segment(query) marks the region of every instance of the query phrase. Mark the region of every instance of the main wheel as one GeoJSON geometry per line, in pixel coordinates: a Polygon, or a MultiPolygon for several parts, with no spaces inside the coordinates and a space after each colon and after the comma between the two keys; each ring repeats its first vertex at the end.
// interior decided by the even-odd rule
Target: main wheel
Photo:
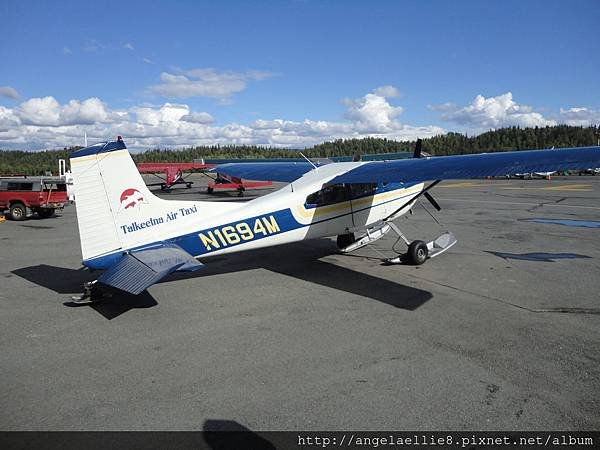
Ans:
{"type": "Polygon", "coordinates": [[[21,221],[25,219],[26,217],[26,206],[21,203],[15,203],[10,206],[10,210],[9,215],[12,220],[17,221],[21,221]]]}
{"type": "Polygon", "coordinates": [[[342,249],[348,246],[354,242],[355,238],[353,233],[348,233],[346,234],[338,235],[337,240],[337,245],[338,249],[342,249]]]}
{"type": "Polygon", "coordinates": [[[415,265],[419,265],[423,264],[426,260],[428,256],[428,249],[426,243],[420,240],[412,241],[409,246],[407,255],[410,262],[415,265]]]}
{"type": "Polygon", "coordinates": [[[209,194],[213,193],[214,189],[212,187],[208,187],[207,189],[207,193],[209,194]]]}

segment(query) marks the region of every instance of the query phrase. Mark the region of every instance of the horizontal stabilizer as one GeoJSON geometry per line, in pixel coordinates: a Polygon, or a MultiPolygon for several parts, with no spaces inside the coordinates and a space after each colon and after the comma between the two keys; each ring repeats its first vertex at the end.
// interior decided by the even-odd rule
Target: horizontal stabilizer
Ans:
{"type": "Polygon", "coordinates": [[[188,253],[175,244],[162,244],[161,246],[132,251],[124,256],[99,277],[98,281],[102,283],[136,295],[140,293],[166,276],[177,271],[193,271],[201,268],[204,265],[196,260],[188,253]]]}

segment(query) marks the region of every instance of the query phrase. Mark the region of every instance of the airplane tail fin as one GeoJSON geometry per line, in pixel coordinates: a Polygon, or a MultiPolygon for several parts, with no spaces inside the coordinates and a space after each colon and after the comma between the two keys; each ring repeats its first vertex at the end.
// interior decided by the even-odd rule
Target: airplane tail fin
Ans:
{"type": "Polygon", "coordinates": [[[157,198],[147,189],[121,137],[116,141],[98,144],[75,151],[70,156],[70,161],[74,185],[77,216],[83,259],[85,260],[123,248],[124,244],[117,230],[118,216],[124,209],[137,208],[139,203],[152,201],[157,198]]]}
{"type": "Polygon", "coordinates": [[[70,156],[70,160],[74,184],[76,209],[84,264],[90,260],[114,253],[121,254],[125,251],[149,244],[164,241],[170,238],[193,230],[198,224],[200,218],[205,219],[224,210],[227,206],[214,202],[170,201],[161,199],[152,194],[143,180],[121,137],[116,141],[98,144],[75,151],[70,156]]]}

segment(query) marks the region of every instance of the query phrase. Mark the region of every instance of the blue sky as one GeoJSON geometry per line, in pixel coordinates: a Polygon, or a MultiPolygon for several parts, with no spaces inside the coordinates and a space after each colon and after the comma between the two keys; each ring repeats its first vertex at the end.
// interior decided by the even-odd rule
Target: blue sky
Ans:
{"type": "Polygon", "coordinates": [[[4,33],[0,45],[0,148],[51,148],[80,143],[84,130],[92,140],[104,140],[123,133],[129,146],[137,149],[215,143],[243,143],[301,147],[339,137],[383,136],[400,140],[449,131],[476,133],[500,126],[566,123],[583,125],[600,123],[599,42],[600,2],[596,1],[268,1],[68,2],[4,1],[0,5],[0,22],[4,33]]]}

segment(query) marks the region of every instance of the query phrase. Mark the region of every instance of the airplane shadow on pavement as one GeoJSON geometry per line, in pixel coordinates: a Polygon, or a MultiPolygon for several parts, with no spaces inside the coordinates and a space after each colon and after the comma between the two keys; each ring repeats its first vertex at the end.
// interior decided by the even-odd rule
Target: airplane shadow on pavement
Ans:
{"type": "MultiPolygon", "coordinates": [[[[14,270],[12,273],[38,285],[54,291],[59,294],[78,294],[82,292],[83,283],[93,280],[99,275],[82,269],[72,269],[42,264],[14,270]]],[[[64,305],[70,307],[82,307],[89,306],[109,320],[111,320],[132,309],[141,308],[150,308],[158,304],[151,294],[146,291],[137,296],[131,295],[115,289],[106,290],[111,296],[98,303],[90,305],[77,304],[71,301],[65,301],[64,305]]]]}
{"type": "Polygon", "coordinates": [[[319,259],[327,256],[339,254],[335,243],[327,238],[290,244],[207,259],[205,267],[197,272],[186,274],[175,274],[161,282],[200,277],[209,277],[213,275],[232,273],[261,268],[312,283],[372,299],[402,309],[413,311],[433,297],[430,292],[404,285],[319,259]]]}
{"type": "MultiPolygon", "coordinates": [[[[228,256],[209,258],[204,268],[196,272],[188,273],[176,273],[164,279],[160,283],[169,283],[184,279],[210,277],[215,275],[241,272],[261,268],[284,275],[378,301],[397,308],[413,311],[433,297],[430,292],[398,283],[344,267],[330,262],[319,260],[324,257],[337,254],[337,248],[331,240],[322,239],[238,253],[228,256]]],[[[81,294],[83,283],[95,279],[99,274],[85,271],[42,264],[13,270],[12,273],[36,284],[61,294],[81,294]]],[[[110,320],[132,309],[153,307],[158,304],[148,291],[136,296],[115,289],[109,288],[105,290],[112,296],[89,306],[110,320]]],[[[79,307],[86,306],[66,301],[64,306],[79,307]]],[[[199,278],[199,288],[203,284],[199,278]]]]}

